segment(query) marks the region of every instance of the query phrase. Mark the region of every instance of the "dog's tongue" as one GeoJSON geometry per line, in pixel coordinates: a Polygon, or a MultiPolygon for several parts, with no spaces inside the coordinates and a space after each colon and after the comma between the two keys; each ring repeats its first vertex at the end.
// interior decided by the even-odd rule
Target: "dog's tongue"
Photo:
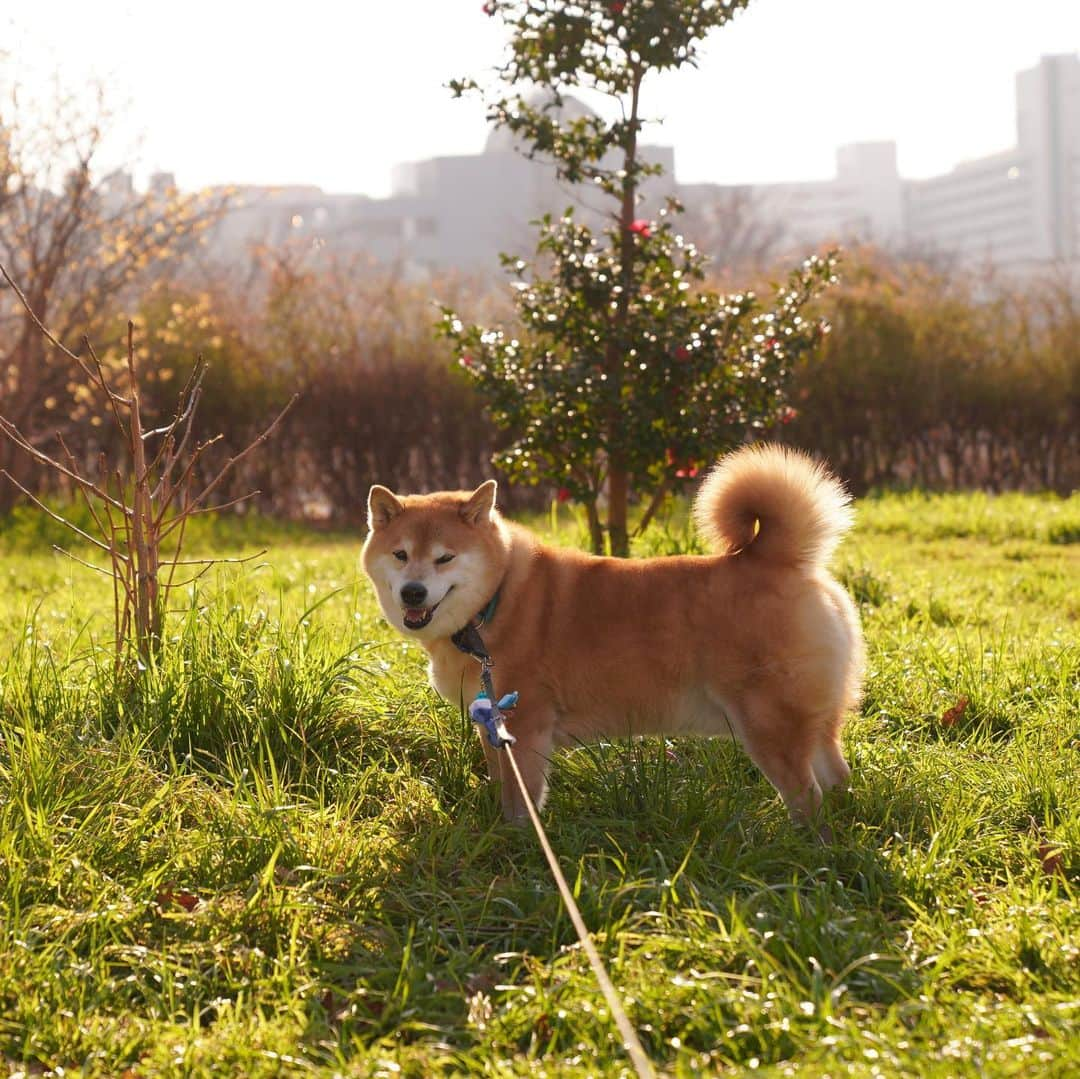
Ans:
{"type": "Polygon", "coordinates": [[[405,609],[404,620],[407,624],[417,624],[424,621],[428,614],[428,608],[421,607],[415,608],[410,607],[405,609]]]}

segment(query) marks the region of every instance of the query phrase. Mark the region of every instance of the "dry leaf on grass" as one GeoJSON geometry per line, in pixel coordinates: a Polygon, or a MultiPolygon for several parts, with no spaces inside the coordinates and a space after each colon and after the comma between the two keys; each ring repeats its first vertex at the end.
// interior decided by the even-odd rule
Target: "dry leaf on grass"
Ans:
{"type": "Polygon", "coordinates": [[[1065,876],[1063,853],[1061,849],[1043,841],[1038,848],[1038,853],[1043,873],[1049,876],[1065,876]]]}
{"type": "Polygon", "coordinates": [[[193,894],[184,890],[176,891],[168,886],[157,895],[156,900],[158,906],[163,908],[175,903],[190,913],[199,905],[200,899],[193,894]]]}
{"type": "Polygon", "coordinates": [[[963,696],[958,699],[954,705],[943,713],[940,720],[942,726],[947,727],[952,727],[965,713],[969,703],[968,697],[963,696]]]}

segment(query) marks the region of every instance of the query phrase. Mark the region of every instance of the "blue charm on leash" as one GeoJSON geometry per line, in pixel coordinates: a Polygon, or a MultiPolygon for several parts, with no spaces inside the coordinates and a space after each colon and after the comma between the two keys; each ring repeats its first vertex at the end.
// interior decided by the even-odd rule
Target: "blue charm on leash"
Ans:
{"type": "Polygon", "coordinates": [[[517,705],[518,695],[516,691],[504,695],[496,704],[489,696],[486,690],[482,689],[479,694],[469,707],[470,718],[485,730],[489,743],[495,748],[502,748],[507,745],[514,745],[517,739],[506,729],[503,709],[510,711],[517,705]]]}

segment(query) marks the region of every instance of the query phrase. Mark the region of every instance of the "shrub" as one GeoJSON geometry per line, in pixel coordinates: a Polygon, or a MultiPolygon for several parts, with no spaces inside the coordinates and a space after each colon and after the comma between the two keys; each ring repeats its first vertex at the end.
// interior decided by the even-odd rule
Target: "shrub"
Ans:
{"type": "Polygon", "coordinates": [[[785,431],[782,438],[826,456],[857,490],[888,486],[917,486],[932,489],[984,488],[994,490],[1044,488],[1066,493],[1080,484],[1080,307],[1074,286],[1062,277],[1019,283],[969,272],[945,272],[922,265],[891,262],[874,252],[861,252],[846,260],[842,283],[821,304],[834,329],[820,353],[809,357],[797,374],[792,395],[800,415],[785,431]]]}
{"type": "MultiPolygon", "coordinates": [[[[707,34],[726,25],[749,0],[705,4],[695,0],[663,0],[627,5],[598,0],[530,3],[525,0],[493,0],[484,10],[501,18],[509,31],[506,60],[496,71],[506,96],[489,98],[489,120],[518,138],[524,154],[550,162],[560,180],[603,193],[610,228],[594,229],[567,211],[559,218],[544,217],[533,263],[507,256],[504,261],[516,278],[517,326],[509,331],[465,324],[452,307],[445,307],[442,330],[465,369],[475,378],[495,422],[515,437],[499,465],[523,482],[554,484],[586,506],[593,551],[621,556],[629,555],[628,502],[633,491],[650,499],[646,522],[677,480],[691,478],[710,460],[787,411],[785,392],[794,364],[817,344],[819,327],[805,316],[807,303],[832,279],[832,258],[806,260],[764,305],[750,290],[725,295],[702,287],[705,259],[675,228],[670,216],[682,209],[673,199],[656,220],[638,219],[642,180],[662,170],[647,161],[638,139],[644,124],[641,94],[646,75],[693,65],[707,34]],[[581,88],[617,101],[621,117],[608,123],[598,115],[571,116],[565,95],[581,88]],[[606,524],[600,525],[600,497],[606,496],[606,524]],[[523,97],[525,86],[538,88],[540,97],[523,97]]],[[[469,80],[450,84],[458,95],[479,87],[469,80]]]]}

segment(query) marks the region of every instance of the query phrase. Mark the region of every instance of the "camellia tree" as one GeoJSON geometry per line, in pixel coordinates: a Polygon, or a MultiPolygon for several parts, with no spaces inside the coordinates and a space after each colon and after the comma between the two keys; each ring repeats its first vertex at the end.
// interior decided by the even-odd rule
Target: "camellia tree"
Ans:
{"type": "MultiPolygon", "coordinates": [[[[826,327],[805,315],[807,304],[834,276],[834,257],[808,258],[766,302],[750,291],[723,296],[704,287],[706,258],[674,228],[680,207],[672,199],[653,221],[638,216],[641,181],[660,170],[642,157],[640,97],[645,75],[694,63],[702,39],[747,5],[748,0],[490,0],[483,11],[504,21],[510,31],[509,57],[497,72],[509,94],[488,99],[489,120],[513,133],[526,154],[551,161],[563,181],[588,185],[609,197],[611,225],[596,232],[570,212],[542,219],[536,260],[503,257],[514,278],[519,332],[467,324],[454,310],[444,309],[440,330],[451,341],[461,367],[475,380],[495,422],[518,436],[497,461],[510,476],[527,483],[549,483],[585,505],[595,552],[605,550],[605,528],[611,553],[624,556],[629,552],[628,510],[631,490],[647,501],[638,527],[645,526],[670,489],[691,479],[722,451],[795,414],[784,397],[794,364],[814,346],[826,327]],[[565,94],[581,87],[617,100],[621,117],[609,123],[593,113],[566,119],[565,94]],[[607,525],[600,518],[600,495],[607,495],[607,525]]],[[[480,89],[474,81],[451,83],[456,95],[480,89]]]]}

